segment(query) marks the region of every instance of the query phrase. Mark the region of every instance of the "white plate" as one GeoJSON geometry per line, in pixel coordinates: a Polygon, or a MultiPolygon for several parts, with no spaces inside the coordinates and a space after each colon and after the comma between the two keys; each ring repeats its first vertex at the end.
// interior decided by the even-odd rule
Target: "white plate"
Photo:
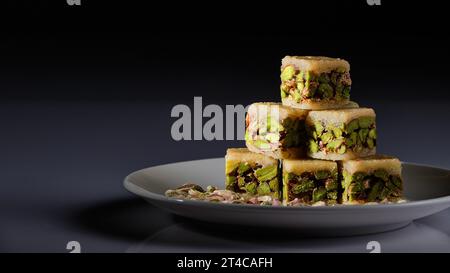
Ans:
{"type": "Polygon", "coordinates": [[[203,201],[179,200],[165,197],[164,192],[168,189],[175,188],[184,183],[191,182],[202,186],[213,185],[223,189],[224,173],[224,158],[219,158],[181,162],[152,167],[137,171],[126,177],[124,183],[125,188],[131,192],[144,198],[154,205],[178,215],[199,220],[221,224],[252,226],[262,228],[276,228],[292,230],[303,233],[325,236],[337,236],[373,233],[396,229],[405,226],[412,221],[435,213],[450,207],[450,170],[409,163],[403,163],[403,171],[405,196],[410,202],[395,204],[344,206],[322,207],[277,207],[250,205],[212,203],[203,201]]]}

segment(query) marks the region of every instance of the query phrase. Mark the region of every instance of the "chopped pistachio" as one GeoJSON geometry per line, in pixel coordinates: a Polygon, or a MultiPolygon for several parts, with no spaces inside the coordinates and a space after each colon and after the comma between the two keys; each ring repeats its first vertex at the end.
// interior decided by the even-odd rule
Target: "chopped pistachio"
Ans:
{"type": "Polygon", "coordinates": [[[344,154],[346,151],[346,146],[344,145],[342,145],[335,151],[339,154],[344,154]]]}
{"type": "Polygon", "coordinates": [[[265,135],[265,139],[269,141],[268,142],[272,143],[276,143],[279,142],[280,138],[280,135],[276,133],[269,133],[265,135]]]}
{"type": "Polygon", "coordinates": [[[383,199],[388,198],[391,193],[391,191],[388,187],[384,187],[381,191],[379,195],[379,199],[381,200],[385,200],[383,199]]]}
{"type": "Polygon", "coordinates": [[[243,177],[238,177],[237,183],[240,188],[244,187],[245,185],[245,178],[243,177]]]}
{"type": "Polygon", "coordinates": [[[319,83],[328,83],[330,82],[330,78],[328,74],[326,73],[321,73],[318,78],[319,79],[317,79],[319,83]]]}
{"type": "Polygon", "coordinates": [[[310,191],[314,188],[314,182],[310,180],[303,180],[300,182],[301,183],[296,185],[292,188],[292,192],[295,194],[297,194],[304,193],[310,191]]]}
{"type": "Polygon", "coordinates": [[[304,74],[304,79],[307,81],[309,81],[313,79],[313,76],[311,72],[309,71],[305,71],[304,74]]]}
{"type": "Polygon", "coordinates": [[[353,120],[347,124],[347,133],[351,133],[359,128],[359,124],[358,119],[355,119],[353,120]]]}
{"type": "Polygon", "coordinates": [[[269,184],[265,182],[261,182],[257,188],[257,191],[258,195],[265,195],[270,194],[271,191],[270,188],[269,184]]]}
{"type": "Polygon", "coordinates": [[[388,181],[389,179],[389,175],[387,171],[383,169],[378,169],[373,172],[373,174],[374,176],[379,178],[383,180],[384,181],[388,181]]]}
{"type": "Polygon", "coordinates": [[[325,198],[327,194],[327,190],[323,187],[320,187],[313,190],[313,202],[321,201],[321,200],[325,199],[325,198]]]}
{"type": "Polygon", "coordinates": [[[324,144],[328,143],[329,142],[333,139],[333,137],[332,133],[328,132],[327,132],[323,134],[322,133],[321,139],[324,144]]]}
{"type": "Polygon", "coordinates": [[[352,89],[348,86],[344,88],[343,87],[342,93],[342,97],[347,99],[350,98],[350,89],[352,89]]]}
{"type": "Polygon", "coordinates": [[[278,178],[276,178],[272,179],[269,183],[269,186],[272,192],[278,192],[279,190],[279,183],[278,178]]]}
{"type": "Polygon", "coordinates": [[[369,128],[373,123],[374,125],[375,120],[374,117],[361,117],[358,119],[359,123],[359,127],[364,128],[369,128]]]}
{"type": "Polygon", "coordinates": [[[330,178],[325,181],[325,187],[328,191],[333,190],[337,190],[338,188],[338,181],[339,180],[330,178]]]}
{"type": "Polygon", "coordinates": [[[353,181],[362,181],[366,175],[366,173],[360,172],[356,172],[351,176],[353,177],[351,177],[353,181]]]}
{"type": "Polygon", "coordinates": [[[248,163],[245,163],[241,162],[241,164],[240,162],[237,170],[238,174],[242,175],[243,174],[252,168],[250,166],[248,163]]]}
{"type": "Polygon", "coordinates": [[[370,138],[375,139],[377,138],[376,128],[371,128],[368,134],[368,135],[370,138]]]}
{"type": "Polygon", "coordinates": [[[252,183],[247,183],[245,186],[246,191],[251,194],[256,194],[257,189],[257,185],[256,182],[250,182],[252,183]]]}
{"type": "Polygon", "coordinates": [[[299,92],[300,94],[301,92],[305,87],[304,83],[302,82],[297,82],[297,89],[299,92]]]}
{"type": "Polygon", "coordinates": [[[343,132],[340,128],[334,127],[333,126],[332,131],[333,133],[336,138],[338,138],[342,136],[343,132]]]}
{"type": "Polygon", "coordinates": [[[367,142],[366,141],[366,139],[368,135],[369,130],[367,129],[360,129],[359,132],[359,137],[361,141],[361,143],[367,142]]]}
{"type": "Polygon", "coordinates": [[[321,122],[316,121],[314,124],[314,127],[315,131],[319,134],[317,135],[321,135],[323,133],[324,129],[324,128],[321,122]]]}
{"type": "Polygon", "coordinates": [[[259,148],[260,149],[270,149],[270,147],[271,147],[269,143],[265,140],[257,139],[259,140],[252,141],[252,144],[259,148]]]}
{"type": "Polygon", "coordinates": [[[329,191],[331,192],[327,192],[327,198],[332,200],[336,200],[338,199],[338,195],[337,191],[329,191]]]}
{"type": "Polygon", "coordinates": [[[322,95],[322,98],[327,99],[332,98],[333,96],[333,89],[330,84],[326,83],[321,83],[318,88],[318,92],[322,95]]]}
{"type": "Polygon", "coordinates": [[[369,138],[367,140],[367,144],[368,148],[372,149],[373,147],[374,149],[375,144],[373,139],[369,138]]]}
{"type": "Polygon", "coordinates": [[[329,177],[330,176],[330,172],[327,170],[321,170],[314,172],[314,174],[315,178],[319,180],[321,179],[325,179],[329,177]]]}
{"type": "Polygon", "coordinates": [[[234,176],[226,176],[226,185],[229,186],[227,185],[231,185],[235,184],[236,180],[236,177],[234,176]]]}
{"type": "Polygon", "coordinates": [[[337,139],[336,139],[328,143],[326,147],[333,150],[337,148],[342,144],[344,143],[345,139],[341,138],[337,139]]]}
{"type": "Polygon", "coordinates": [[[284,68],[281,74],[281,80],[283,81],[287,81],[293,78],[295,74],[295,70],[294,66],[289,65],[284,68]]]}
{"type": "Polygon", "coordinates": [[[365,187],[363,182],[361,181],[356,181],[352,184],[351,191],[352,193],[356,193],[359,192],[357,193],[364,191],[365,187]]]}
{"type": "Polygon", "coordinates": [[[294,93],[294,99],[297,103],[298,102],[301,100],[301,95],[299,91],[297,89],[294,93]]]}
{"type": "Polygon", "coordinates": [[[256,178],[260,181],[265,181],[273,179],[275,177],[276,177],[278,170],[278,166],[274,165],[270,165],[272,166],[269,166],[262,168],[256,170],[255,173],[256,178]]]}
{"type": "Polygon", "coordinates": [[[353,132],[351,133],[349,138],[351,139],[353,144],[355,145],[357,144],[358,134],[355,132],[353,132]]]}
{"type": "Polygon", "coordinates": [[[311,153],[315,153],[319,151],[319,146],[314,140],[310,140],[309,143],[309,150],[311,153]]]}
{"type": "Polygon", "coordinates": [[[381,182],[377,182],[376,184],[371,187],[373,188],[371,188],[367,198],[368,201],[371,202],[375,201],[378,197],[379,198],[380,193],[383,188],[383,183],[381,182]]]}
{"type": "Polygon", "coordinates": [[[391,176],[391,180],[393,184],[397,186],[399,188],[401,188],[402,181],[400,177],[396,176],[391,176]]]}
{"type": "Polygon", "coordinates": [[[351,147],[353,144],[354,146],[354,144],[353,140],[349,137],[347,139],[346,137],[345,144],[346,146],[351,147]]]}

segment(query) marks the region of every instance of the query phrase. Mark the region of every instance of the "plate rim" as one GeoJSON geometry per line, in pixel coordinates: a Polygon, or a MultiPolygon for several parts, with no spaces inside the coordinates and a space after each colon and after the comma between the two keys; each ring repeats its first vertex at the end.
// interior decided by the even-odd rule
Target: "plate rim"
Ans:
{"type": "MultiPolygon", "coordinates": [[[[124,178],[123,183],[124,188],[129,192],[144,198],[148,198],[152,200],[174,204],[175,205],[184,204],[192,206],[204,206],[212,208],[231,209],[262,210],[277,210],[294,211],[298,210],[305,211],[358,211],[363,210],[396,209],[421,207],[423,206],[432,205],[447,204],[450,208],[450,195],[416,201],[408,201],[403,203],[366,205],[362,204],[350,205],[324,206],[261,206],[249,204],[226,204],[210,202],[198,200],[187,200],[170,198],[160,194],[149,191],[131,182],[131,178],[138,173],[154,168],[196,161],[214,160],[223,159],[222,157],[218,157],[214,158],[210,158],[175,162],[152,166],[135,171],[129,174],[124,178]]],[[[402,165],[405,164],[420,167],[432,168],[445,171],[450,173],[450,169],[426,164],[401,161],[402,165]]]]}

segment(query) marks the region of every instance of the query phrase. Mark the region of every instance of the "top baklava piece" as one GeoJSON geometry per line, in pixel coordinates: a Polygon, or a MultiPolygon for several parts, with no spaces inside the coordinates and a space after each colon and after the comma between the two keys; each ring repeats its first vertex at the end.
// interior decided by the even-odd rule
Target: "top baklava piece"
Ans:
{"type": "Polygon", "coordinates": [[[350,76],[350,64],[345,60],[337,58],[306,56],[287,56],[282,59],[281,74],[281,95],[283,104],[296,108],[317,110],[322,109],[331,109],[344,108],[349,101],[350,97],[350,91],[352,82],[350,76]]]}

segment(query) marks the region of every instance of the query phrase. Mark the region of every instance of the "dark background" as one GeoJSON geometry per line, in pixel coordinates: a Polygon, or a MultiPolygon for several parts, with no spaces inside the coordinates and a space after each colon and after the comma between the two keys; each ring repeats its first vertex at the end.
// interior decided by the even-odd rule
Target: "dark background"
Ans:
{"type": "Polygon", "coordinates": [[[450,96],[446,82],[449,57],[448,22],[444,6],[438,1],[415,2],[409,1],[383,1],[381,6],[369,6],[366,1],[294,1],[290,3],[268,4],[259,1],[199,3],[140,4],[136,1],[82,1],[82,6],[68,6],[65,0],[55,1],[11,1],[11,13],[7,12],[0,45],[1,71],[0,85],[2,98],[23,100],[38,99],[80,100],[169,100],[175,102],[189,100],[195,95],[220,99],[233,98],[244,99],[248,102],[257,98],[261,100],[273,100],[279,85],[279,68],[281,58],[286,55],[321,55],[345,58],[351,63],[354,82],[353,98],[357,100],[368,98],[417,99],[446,99],[450,96]]]}
{"type": "MultiPolygon", "coordinates": [[[[141,4],[130,1],[105,1],[81,0],[82,6],[69,6],[62,1],[7,1],[1,5],[0,66],[1,181],[0,186],[0,251],[12,252],[37,251],[65,252],[65,244],[70,240],[79,240],[86,251],[124,251],[163,228],[185,220],[174,220],[166,213],[147,205],[125,192],[121,185],[123,178],[132,171],[154,165],[179,161],[223,156],[227,147],[244,146],[242,141],[173,141],[169,131],[175,119],[170,117],[172,106],[182,103],[192,107],[194,96],[203,96],[203,104],[248,104],[254,101],[279,101],[279,61],[286,55],[321,55],[344,58],[351,63],[352,99],[376,110],[379,135],[378,152],[397,156],[403,160],[450,168],[450,149],[448,144],[450,109],[450,93],[448,81],[449,45],[448,15],[441,1],[422,1],[417,3],[381,0],[381,6],[370,6],[364,1],[300,1],[280,3],[244,2],[221,2],[195,3],[191,1],[141,4]]],[[[174,232],[178,234],[191,234],[177,225],[174,232]]],[[[405,241],[417,231],[408,231],[408,236],[398,237],[405,241]]],[[[321,249],[311,243],[311,249],[321,249]]],[[[179,249],[189,249],[189,243],[179,249]]]]}

